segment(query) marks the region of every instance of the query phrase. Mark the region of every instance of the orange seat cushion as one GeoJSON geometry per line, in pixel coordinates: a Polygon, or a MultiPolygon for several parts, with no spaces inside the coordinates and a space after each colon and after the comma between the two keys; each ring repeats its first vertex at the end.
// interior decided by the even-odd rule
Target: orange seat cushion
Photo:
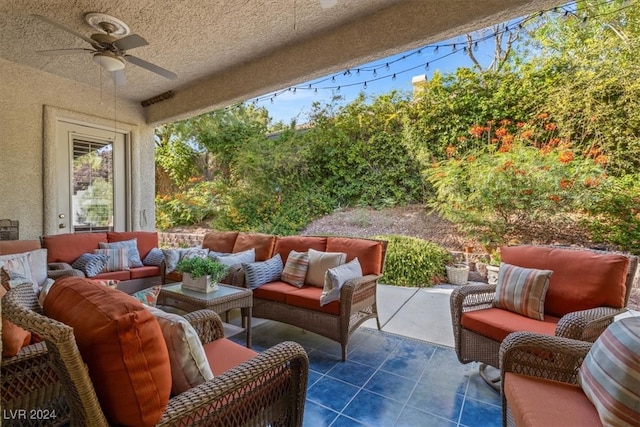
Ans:
{"type": "Polygon", "coordinates": [[[374,240],[338,237],[328,237],[326,251],[329,252],[339,252],[347,254],[346,263],[357,257],[361,266],[363,275],[373,274],[377,275],[381,273],[382,265],[382,243],[374,240]]]}
{"type": "Polygon", "coordinates": [[[158,276],[161,274],[160,267],[156,266],[144,266],[142,267],[135,267],[131,268],[129,272],[130,274],[130,278],[133,279],[143,278],[150,277],[158,276]]]}
{"type": "Polygon", "coordinates": [[[91,279],[100,280],[129,280],[131,277],[130,270],[122,270],[124,271],[103,272],[91,277],[91,279]]]}
{"type": "Polygon", "coordinates": [[[326,251],[327,237],[305,236],[299,236],[295,235],[293,236],[278,237],[275,244],[274,253],[279,253],[284,265],[286,263],[289,253],[293,250],[300,252],[307,252],[310,248],[319,251],[326,251]]]}
{"type": "Polygon", "coordinates": [[[501,247],[501,260],[509,264],[527,268],[553,270],[545,299],[545,315],[549,314],[553,316],[560,317],[568,313],[603,306],[621,308],[625,306],[626,281],[629,265],[629,259],[625,256],[618,254],[599,254],[591,251],[564,249],[550,247],[530,245],[501,247]]]}
{"type": "Polygon", "coordinates": [[[107,233],[76,233],[72,234],[64,234],[45,236],[42,237],[42,246],[47,249],[47,263],[60,262],[71,264],[81,256],[86,253],[93,253],[93,250],[98,249],[100,242],[108,242],[107,237],[107,233]]]}
{"type": "Polygon", "coordinates": [[[465,328],[496,341],[501,342],[509,333],[519,331],[528,331],[553,336],[559,319],[546,314],[543,321],[537,320],[509,311],[497,308],[490,308],[488,309],[476,310],[463,313],[461,317],[461,325],[465,328]]]}
{"type": "Polygon", "coordinates": [[[223,338],[215,340],[204,345],[204,351],[210,367],[214,375],[219,375],[232,368],[237,366],[246,361],[256,356],[258,353],[248,348],[227,339],[223,338]]]}
{"type": "Polygon", "coordinates": [[[107,232],[107,236],[108,242],[114,242],[125,241],[133,239],[137,239],[136,243],[140,256],[141,260],[145,258],[152,249],[158,247],[158,233],[150,231],[139,231],[117,232],[110,231],[112,232],[107,232]]]}
{"type": "Polygon", "coordinates": [[[290,284],[279,281],[265,284],[253,290],[254,299],[255,298],[263,299],[267,300],[285,303],[287,294],[291,293],[299,289],[298,288],[290,284]]]}
{"type": "Polygon", "coordinates": [[[578,386],[564,383],[516,374],[509,372],[505,374],[504,393],[516,425],[524,427],[553,426],[563,426],[602,427],[601,423],[596,409],[578,386]]]}
{"type": "Polygon", "coordinates": [[[333,301],[323,306],[320,305],[320,297],[324,288],[312,286],[304,286],[301,288],[296,288],[294,292],[287,293],[285,300],[286,304],[312,310],[331,314],[336,316],[340,314],[340,305],[339,301],[333,301]]]}
{"type": "Polygon", "coordinates": [[[78,348],[87,367],[102,408],[110,424],[123,425],[150,426],[158,423],[169,400],[171,388],[171,373],[168,351],[159,325],[154,316],[136,299],[122,292],[95,283],[90,279],[67,277],[57,281],[45,299],[43,308],[45,315],[73,327],[78,348]]]}

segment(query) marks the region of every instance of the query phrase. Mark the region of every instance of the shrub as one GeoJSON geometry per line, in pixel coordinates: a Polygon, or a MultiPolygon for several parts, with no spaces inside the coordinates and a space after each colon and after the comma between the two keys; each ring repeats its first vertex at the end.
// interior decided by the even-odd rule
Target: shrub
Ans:
{"type": "Polygon", "coordinates": [[[192,278],[196,279],[203,276],[210,276],[212,281],[217,282],[223,278],[224,278],[228,271],[229,267],[216,261],[209,257],[202,258],[198,257],[192,257],[188,258],[183,258],[177,265],[176,270],[183,274],[188,273],[192,278]]]}
{"type": "MultiPolygon", "coordinates": [[[[557,137],[555,124],[547,120],[546,115],[542,114],[531,123],[510,126],[510,121],[501,121],[501,126],[474,126],[470,131],[475,149],[460,155],[453,143],[446,149],[450,158],[434,165],[429,176],[436,192],[436,198],[429,203],[445,218],[457,224],[465,231],[484,241],[506,242],[511,240],[547,242],[568,239],[582,233],[573,217],[574,213],[581,210],[585,200],[591,198],[605,176],[602,166],[606,163],[606,157],[595,146],[587,153],[574,151],[570,141],[557,137]]],[[[467,143],[465,136],[459,138],[467,143]]]]}
{"type": "Polygon", "coordinates": [[[156,196],[156,228],[160,230],[164,230],[175,226],[196,224],[213,215],[219,207],[223,190],[220,182],[204,181],[202,182],[196,182],[189,188],[185,191],[170,195],[156,196]]]}
{"type": "Polygon", "coordinates": [[[373,238],[388,241],[384,272],[380,282],[391,285],[417,287],[430,286],[441,281],[446,277],[445,264],[451,261],[451,254],[444,248],[437,244],[419,238],[397,235],[380,235],[373,238]]]}

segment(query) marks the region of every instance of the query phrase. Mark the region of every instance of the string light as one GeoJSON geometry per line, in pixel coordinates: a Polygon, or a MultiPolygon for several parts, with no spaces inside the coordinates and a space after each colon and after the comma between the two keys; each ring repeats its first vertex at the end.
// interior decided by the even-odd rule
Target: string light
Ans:
{"type": "MultiPolygon", "coordinates": [[[[361,71],[371,71],[374,80],[386,79],[397,80],[397,75],[417,69],[420,65],[389,74],[378,76],[378,72],[383,66],[385,70],[390,71],[392,65],[414,55],[421,55],[426,48],[433,48],[433,54],[439,53],[439,47],[451,47],[451,52],[435,58],[428,62],[424,63],[424,70],[429,71],[431,62],[441,60],[457,52],[460,41],[420,47],[414,51],[406,53],[394,60],[362,67],[355,69],[355,74],[360,77],[361,71]]],[[[522,30],[526,23],[533,19],[544,16],[545,13],[551,12],[559,15],[562,14],[565,18],[574,17],[583,24],[597,16],[585,14],[580,16],[566,6],[556,7],[537,12],[516,22],[506,23],[501,31],[496,31],[475,40],[470,40],[467,44],[463,43],[462,52],[468,54],[472,48],[473,52],[479,50],[479,42],[498,37],[500,34],[510,36],[513,29],[522,30]]],[[[343,76],[352,76],[352,69],[346,69],[339,74],[335,74],[308,84],[304,89],[313,90],[313,94],[318,94],[318,90],[334,90],[339,93],[342,87],[361,85],[362,89],[367,89],[371,80],[356,82],[339,86],[322,86],[323,82],[337,83],[336,77],[343,76]]],[[[296,93],[297,88],[293,86],[261,97],[254,98],[251,102],[254,106],[261,101],[269,100],[273,105],[276,97],[286,92],[296,93]]],[[[625,6],[618,9],[618,11],[628,8],[630,6],[625,6]]]]}

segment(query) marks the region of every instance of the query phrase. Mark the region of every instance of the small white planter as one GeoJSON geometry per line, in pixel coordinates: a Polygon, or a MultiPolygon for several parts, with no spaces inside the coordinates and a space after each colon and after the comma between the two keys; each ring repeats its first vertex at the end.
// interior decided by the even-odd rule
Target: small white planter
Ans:
{"type": "Polygon", "coordinates": [[[183,279],[182,286],[186,289],[204,293],[215,292],[219,287],[217,282],[212,281],[210,276],[202,276],[196,279],[192,278],[189,273],[183,273],[183,279]]]}
{"type": "Polygon", "coordinates": [[[487,276],[488,284],[496,285],[498,282],[498,278],[499,268],[498,266],[490,265],[486,265],[487,272],[487,276]]]}

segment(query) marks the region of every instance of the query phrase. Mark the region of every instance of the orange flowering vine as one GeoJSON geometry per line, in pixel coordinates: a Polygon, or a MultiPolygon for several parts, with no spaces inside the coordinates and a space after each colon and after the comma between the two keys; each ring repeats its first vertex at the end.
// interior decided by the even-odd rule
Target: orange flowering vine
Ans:
{"type": "Polygon", "coordinates": [[[559,156],[559,161],[563,164],[567,164],[571,162],[574,158],[574,153],[571,151],[563,151],[559,156]]]}
{"type": "Polygon", "coordinates": [[[456,151],[455,145],[454,147],[451,143],[446,149],[446,153],[447,157],[452,158],[456,151]]]}

